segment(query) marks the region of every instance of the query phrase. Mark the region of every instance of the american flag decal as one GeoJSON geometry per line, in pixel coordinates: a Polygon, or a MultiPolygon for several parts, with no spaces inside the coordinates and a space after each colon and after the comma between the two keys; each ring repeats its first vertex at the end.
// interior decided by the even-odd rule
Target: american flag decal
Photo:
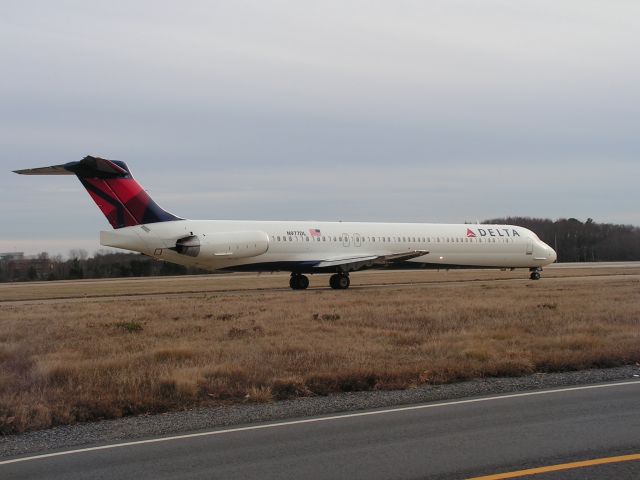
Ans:
{"type": "Polygon", "coordinates": [[[471,229],[467,228],[466,237],[469,238],[475,238],[476,236],[476,235],[471,229]]]}
{"type": "Polygon", "coordinates": [[[311,237],[320,237],[321,233],[322,232],[318,229],[309,229],[309,234],[310,232],[311,237]]]}

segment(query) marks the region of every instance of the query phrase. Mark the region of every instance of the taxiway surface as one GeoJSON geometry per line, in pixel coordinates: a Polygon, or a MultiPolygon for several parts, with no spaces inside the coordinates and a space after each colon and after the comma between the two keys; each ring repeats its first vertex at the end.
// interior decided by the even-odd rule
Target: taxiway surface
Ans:
{"type": "MultiPolygon", "coordinates": [[[[640,381],[565,388],[459,400],[254,425],[109,445],[0,462],[0,478],[39,478],[70,479],[117,478],[155,479],[160,478],[268,478],[367,478],[466,478],[598,458],[636,454],[640,452],[640,381]]],[[[627,461],[566,471],[585,479],[602,467],[619,478],[639,478],[640,461],[627,461]]],[[[566,478],[550,472],[544,478],[566,478]]]]}

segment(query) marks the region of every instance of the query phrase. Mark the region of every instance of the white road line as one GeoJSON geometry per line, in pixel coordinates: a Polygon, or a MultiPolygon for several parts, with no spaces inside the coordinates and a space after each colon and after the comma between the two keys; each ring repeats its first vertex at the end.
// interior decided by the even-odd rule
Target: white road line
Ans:
{"type": "Polygon", "coordinates": [[[632,381],[564,388],[558,389],[537,391],[471,399],[394,408],[322,417],[265,424],[188,434],[106,445],[58,452],[0,461],[0,465],[5,465],[15,463],[87,452],[163,442],[232,433],[282,427],[311,423],[315,423],[360,417],[443,407],[492,401],[540,395],[586,390],[636,385],[640,385],[640,381],[632,381]]]}

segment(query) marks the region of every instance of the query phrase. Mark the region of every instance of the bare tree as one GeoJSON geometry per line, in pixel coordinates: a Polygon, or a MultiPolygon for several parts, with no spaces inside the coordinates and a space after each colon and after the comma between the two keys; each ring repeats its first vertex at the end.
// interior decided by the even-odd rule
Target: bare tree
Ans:
{"type": "Polygon", "coordinates": [[[88,257],[88,252],[84,249],[71,249],[69,252],[69,258],[73,260],[86,260],[88,257]]]}

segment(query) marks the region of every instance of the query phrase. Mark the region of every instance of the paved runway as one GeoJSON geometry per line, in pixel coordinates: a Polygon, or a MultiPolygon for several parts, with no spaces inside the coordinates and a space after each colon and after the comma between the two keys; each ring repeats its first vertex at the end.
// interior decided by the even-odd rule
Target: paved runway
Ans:
{"type": "MultiPolygon", "coordinates": [[[[640,453],[640,380],[606,385],[586,386],[426,404],[405,407],[234,428],[95,448],[10,463],[0,461],[0,479],[51,478],[57,479],[134,478],[138,480],[156,478],[355,478],[465,478],[597,458],[640,453]]],[[[640,461],[627,461],[607,465],[560,472],[575,478],[597,478],[598,469],[617,478],[639,478],[640,461]]],[[[535,478],[570,478],[554,473],[547,473],[535,478]]]]}

